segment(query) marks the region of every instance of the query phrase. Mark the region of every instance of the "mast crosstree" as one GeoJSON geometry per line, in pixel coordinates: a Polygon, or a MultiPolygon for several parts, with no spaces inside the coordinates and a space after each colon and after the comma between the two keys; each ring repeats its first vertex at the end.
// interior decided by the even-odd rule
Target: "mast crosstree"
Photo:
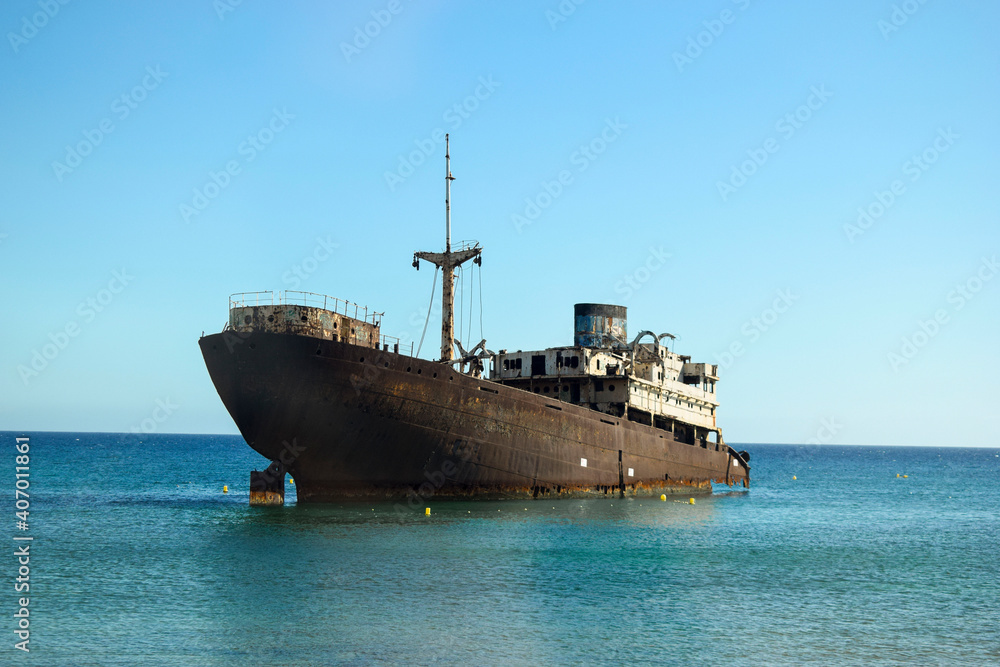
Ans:
{"type": "Polygon", "coordinates": [[[451,362],[454,358],[454,293],[455,269],[471,259],[481,266],[481,256],[482,248],[475,242],[461,244],[455,251],[451,248],[451,220],[450,193],[451,183],[454,179],[450,170],[450,146],[449,135],[446,133],[446,243],[444,252],[415,252],[413,266],[419,269],[419,260],[422,259],[441,268],[443,273],[442,294],[441,362],[451,362]]]}

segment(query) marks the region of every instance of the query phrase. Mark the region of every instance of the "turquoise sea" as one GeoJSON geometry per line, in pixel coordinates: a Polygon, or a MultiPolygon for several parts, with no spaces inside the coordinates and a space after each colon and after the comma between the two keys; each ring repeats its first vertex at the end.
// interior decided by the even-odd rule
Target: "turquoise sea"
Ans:
{"type": "Polygon", "coordinates": [[[752,489],[695,496],[696,502],[650,499],[472,502],[430,501],[431,516],[379,503],[308,506],[291,503],[282,508],[248,507],[249,471],[267,464],[236,436],[0,433],[1,497],[8,499],[8,557],[0,559],[0,578],[6,579],[0,664],[69,665],[587,664],[606,663],[757,665],[764,664],[1000,664],[1000,449],[751,445],[752,489]],[[14,649],[16,623],[17,536],[30,536],[30,654],[14,649]],[[15,528],[15,436],[30,436],[30,515],[27,532],[15,528]]]}

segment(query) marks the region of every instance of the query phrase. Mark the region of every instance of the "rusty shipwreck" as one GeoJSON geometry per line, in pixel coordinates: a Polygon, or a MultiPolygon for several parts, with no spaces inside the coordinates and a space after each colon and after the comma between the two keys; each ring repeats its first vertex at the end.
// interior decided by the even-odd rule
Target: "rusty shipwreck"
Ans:
{"type": "Polygon", "coordinates": [[[332,297],[300,292],[236,294],[230,297],[229,320],[223,332],[202,337],[199,342],[210,377],[247,444],[273,462],[271,469],[283,482],[285,470],[294,477],[299,502],[320,502],[353,497],[407,497],[415,507],[430,496],[531,497],[644,495],[711,488],[712,483],[749,486],[749,455],[727,446],[717,424],[717,365],[698,363],[669,349],[670,335],[642,331],[629,341],[625,307],[616,305],[576,304],[573,345],[542,350],[489,352],[483,341],[468,353],[454,337],[454,269],[467,261],[480,262],[482,249],[476,242],[451,246],[450,191],[450,155],[446,149],[446,239],[444,252],[416,252],[413,262],[426,261],[442,270],[443,309],[441,358],[427,361],[400,349],[399,341],[381,334],[381,314],[332,297]]]}

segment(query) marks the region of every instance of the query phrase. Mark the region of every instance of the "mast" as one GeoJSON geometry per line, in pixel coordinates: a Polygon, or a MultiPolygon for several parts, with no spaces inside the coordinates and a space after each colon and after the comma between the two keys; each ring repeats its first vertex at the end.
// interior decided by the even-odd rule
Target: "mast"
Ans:
{"type": "Polygon", "coordinates": [[[454,357],[454,269],[472,258],[480,265],[482,248],[476,242],[464,243],[454,252],[451,247],[451,220],[450,193],[451,183],[454,179],[450,170],[450,137],[446,133],[446,200],[446,244],[444,253],[422,252],[415,252],[413,265],[419,269],[419,258],[427,261],[441,268],[443,273],[442,290],[441,362],[451,362],[454,357]]]}

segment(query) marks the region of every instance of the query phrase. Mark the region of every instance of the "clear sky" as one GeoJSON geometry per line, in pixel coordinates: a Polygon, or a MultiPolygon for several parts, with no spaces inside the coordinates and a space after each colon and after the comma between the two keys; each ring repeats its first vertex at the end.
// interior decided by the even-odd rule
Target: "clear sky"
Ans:
{"type": "MultiPolygon", "coordinates": [[[[384,311],[383,333],[419,339],[434,272],[411,268],[412,252],[443,247],[443,131],[451,132],[454,237],[482,242],[482,328],[490,349],[530,349],[570,344],[577,301],[627,305],[630,331],[674,332],[677,352],[720,365],[720,423],[729,442],[1000,445],[1000,265],[1000,168],[1000,5],[980,1],[702,2],[465,2],[382,0],[346,3],[183,0],[168,3],[11,0],[0,6],[2,107],[0,130],[0,303],[3,313],[0,429],[128,431],[145,423],[161,432],[236,432],[203,366],[198,335],[221,330],[234,291],[297,289],[330,294],[384,311]]],[[[437,323],[432,323],[421,356],[437,353],[437,323]]],[[[473,343],[479,340],[479,304],[473,309],[473,343]]],[[[469,338],[467,286],[463,336],[469,338]]]]}

